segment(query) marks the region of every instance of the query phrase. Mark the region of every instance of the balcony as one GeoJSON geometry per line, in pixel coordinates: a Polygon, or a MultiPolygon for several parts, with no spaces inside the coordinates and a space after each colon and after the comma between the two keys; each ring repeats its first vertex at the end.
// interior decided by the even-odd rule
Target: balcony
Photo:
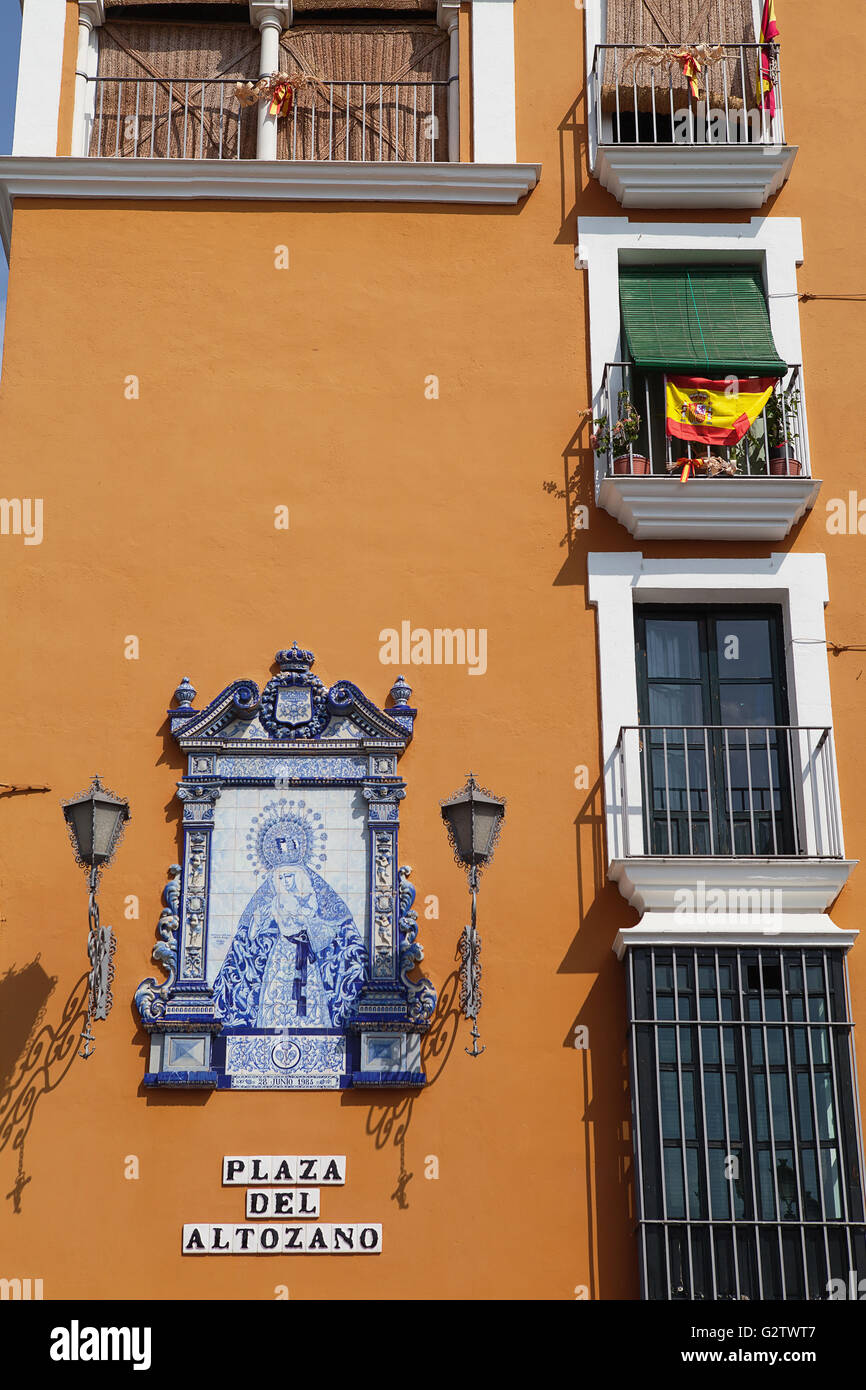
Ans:
{"type": "MultiPolygon", "coordinates": [[[[250,0],[248,18],[239,4],[225,20],[202,4],[200,17],[175,22],[173,6],[116,7],[99,0],[80,0],[71,129],[61,117],[67,98],[68,67],[45,68],[37,22],[24,33],[12,156],[0,156],[0,238],[9,254],[14,201],[26,197],[84,200],[235,200],[515,206],[536,187],[541,165],[517,162],[513,4],[487,5],[470,26],[458,0],[427,0],[410,8],[383,4],[381,22],[352,18],[342,4],[334,18],[309,6],[295,16],[290,0],[250,0]],[[262,85],[283,76],[287,90],[280,96],[262,85]]],[[[62,49],[64,28],[55,15],[54,43],[62,49]]]]}
{"type": "Polygon", "coordinates": [[[780,912],[824,912],[839,893],[852,867],[844,851],[831,729],[781,725],[639,725],[621,728],[613,762],[615,808],[610,876],[630,903],[641,911],[751,913],[769,918],[780,912]]]}
{"type": "Polygon", "coordinates": [[[691,46],[616,44],[597,45],[591,74],[593,173],[625,208],[761,208],[786,182],[798,150],[785,142],[778,46],[742,43],[691,46]]]}
{"type": "MultiPolygon", "coordinates": [[[[278,160],[427,163],[458,157],[453,141],[449,152],[449,81],[321,81],[316,79],[292,89],[287,113],[275,122],[276,156],[278,160]]],[[[262,123],[257,104],[241,104],[245,87],[235,79],[158,80],[149,78],[96,77],[87,79],[88,134],[86,140],[88,157],[123,159],[251,160],[258,158],[262,123]]]]}
{"type": "Polygon", "coordinates": [[[666,377],[663,373],[639,372],[631,362],[607,363],[597,404],[596,430],[598,503],[638,539],[782,540],[813,505],[821,485],[811,477],[800,367],[789,365],[787,373],[745,436],[734,447],[704,446],[666,435],[666,377]],[[616,424],[622,420],[625,427],[618,435],[628,441],[618,446],[616,424]],[[607,421],[607,428],[599,432],[599,421],[607,421]]]}

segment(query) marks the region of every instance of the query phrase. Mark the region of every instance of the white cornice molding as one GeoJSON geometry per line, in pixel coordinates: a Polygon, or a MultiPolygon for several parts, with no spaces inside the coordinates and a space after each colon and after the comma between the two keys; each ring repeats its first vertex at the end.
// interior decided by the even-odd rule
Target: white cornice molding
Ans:
{"type": "Polygon", "coordinates": [[[618,931],[612,948],[621,961],[628,948],[657,946],[663,949],[686,947],[724,949],[734,947],[809,949],[815,947],[831,947],[847,951],[855,943],[859,932],[842,930],[824,913],[789,914],[782,919],[778,916],[756,915],[751,919],[744,915],[654,913],[642,917],[636,926],[618,931]]]}
{"type": "Polygon", "coordinates": [[[790,175],[798,150],[796,146],[748,144],[641,144],[601,144],[597,150],[595,174],[603,186],[626,208],[760,209],[781,188],[790,175]]]}
{"type": "Polygon", "coordinates": [[[606,510],[637,539],[667,539],[749,541],[782,541],[816,501],[822,482],[806,477],[765,476],[720,478],[695,478],[684,484],[675,476],[604,475],[599,486],[598,505],[606,510]]]}
{"type": "Polygon", "coordinates": [[[198,200],[326,201],[514,205],[533,189],[541,176],[541,164],[373,163],[326,161],[239,161],[8,156],[0,158],[0,221],[7,246],[11,227],[11,206],[16,198],[198,200]]]}
{"type": "MultiPolygon", "coordinates": [[[[726,902],[739,903],[756,893],[778,902],[779,912],[773,916],[777,927],[788,914],[824,912],[838,896],[859,861],[835,858],[801,857],[720,857],[684,856],[641,856],[612,859],[608,873],[630,905],[640,913],[671,913],[675,920],[682,915],[675,910],[684,891],[695,897],[701,892],[708,900],[713,894],[720,894],[726,902]]],[[[715,912],[705,914],[718,920],[726,914],[715,912]]],[[[738,918],[749,913],[737,912],[738,918]]]]}

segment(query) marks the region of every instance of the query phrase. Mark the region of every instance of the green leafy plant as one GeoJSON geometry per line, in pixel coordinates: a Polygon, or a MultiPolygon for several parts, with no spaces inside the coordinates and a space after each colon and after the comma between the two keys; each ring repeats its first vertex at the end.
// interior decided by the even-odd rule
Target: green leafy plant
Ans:
{"type": "Polygon", "coordinates": [[[799,443],[800,389],[795,377],[787,389],[783,389],[780,382],[776,386],[765,407],[765,414],[769,447],[773,448],[788,447],[794,451],[799,443]]]}
{"type": "Polygon", "coordinates": [[[616,454],[625,452],[638,440],[641,423],[641,418],[631,400],[628,390],[622,388],[617,395],[617,418],[613,425],[610,424],[608,416],[604,415],[594,420],[594,431],[590,437],[590,444],[596,453],[607,453],[612,450],[616,454]]]}

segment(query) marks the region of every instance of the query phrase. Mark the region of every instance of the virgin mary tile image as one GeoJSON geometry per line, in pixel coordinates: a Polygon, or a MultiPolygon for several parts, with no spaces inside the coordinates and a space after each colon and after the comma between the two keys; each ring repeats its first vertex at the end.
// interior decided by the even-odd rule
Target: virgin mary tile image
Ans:
{"type": "Polygon", "coordinates": [[[348,905],[313,866],[313,861],[323,866],[327,856],[321,846],[325,838],[315,816],[301,802],[266,806],[253,821],[248,841],[252,852],[248,855],[266,875],[242,912],[214,984],[215,1008],[226,1026],[271,1029],[344,1028],[366,975],[366,950],[348,905]]]}

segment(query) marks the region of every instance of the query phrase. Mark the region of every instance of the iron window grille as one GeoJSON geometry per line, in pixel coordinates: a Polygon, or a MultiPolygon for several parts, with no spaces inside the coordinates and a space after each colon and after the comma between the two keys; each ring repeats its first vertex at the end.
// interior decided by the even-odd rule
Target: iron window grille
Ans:
{"type": "Polygon", "coordinates": [[[629,949],[627,963],[636,1195],[642,1297],[651,1300],[816,1300],[831,1297],[832,1281],[866,1276],[866,1240],[856,1072],[844,954],[839,949],[629,949]]]}

